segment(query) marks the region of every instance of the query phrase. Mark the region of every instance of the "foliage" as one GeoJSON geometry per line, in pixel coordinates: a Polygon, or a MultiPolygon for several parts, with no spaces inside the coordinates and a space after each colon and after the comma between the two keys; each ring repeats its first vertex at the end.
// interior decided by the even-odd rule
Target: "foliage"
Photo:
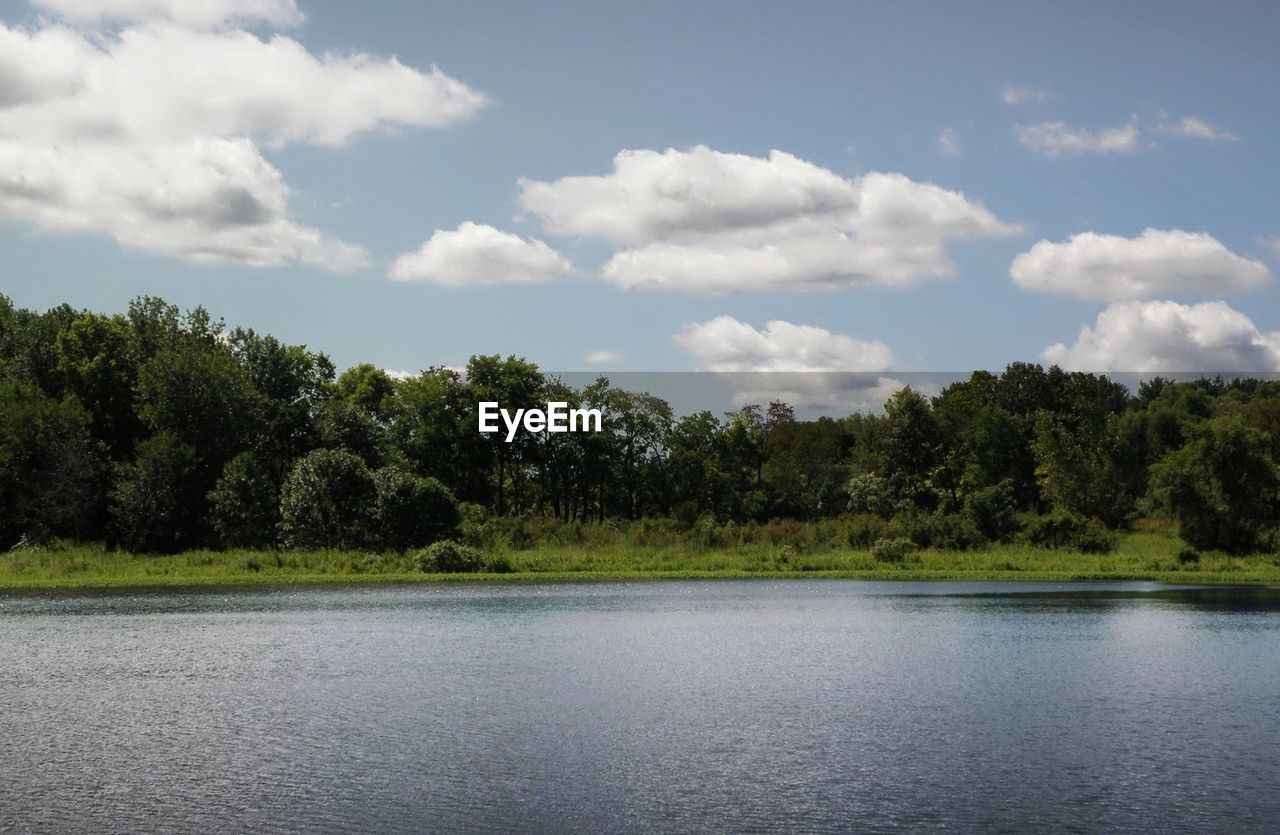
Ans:
{"type": "Polygon", "coordinates": [[[1270,454],[1270,437],[1232,417],[1220,417],[1198,427],[1189,443],[1168,455],[1151,468],[1151,500],[1153,508],[1169,513],[1179,521],[1181,535],[1190,546],[1199,550],[1217,549],[1231,553],[1247,553],[1263,545],[1265,535],[1277,514],[1280,475],[1270,454]]]}
{"type": "Polygon", "coordinates": [[[374,512],[381,547],[402,553],[410,548],[419,548],[441,539],[453,533],[460,523],[458,504],[452,493],[439,480],[413,475],[395,467],[385,467],[374,473],[373,478],[376,493],[374,512]]]}
{"type": "Polygon", "coordinates": [[[423,572],[457,573],[482,571],[486,564],[483,554],[476,549],[453,540],[442,540],[429,546],[418,554],[418,566],[423,572]]]}
{"type": "Polygon", "coordinates": [[[919,550],[919,546],[911,539],[903,538],[892,538],[878,540],[872,548],[872,555],[877,562],[897,563],[902,562],[905,558],[919,550]]]}
{"type": "Polygon", "coordinates": [[[165,431],[142,441],[133,461],[119,466],[116,484],[111,496],[111,512],[116,538],[125,549],[142,553],[170,553],[193,547],[201,540],[202,496],[192,488],[198,457],[193,449],[179,440],[174,433],[165,431]]]}
{"type": "Polygon", "coordinates": [[[220,543],[225,547],[248,548],[268,546],[274,542],[278,523],[279,502],[277,489],[268,472],[253,452],[244,452],[229,461],[209,495],[210,521],[220,543]]]}
{"type": "Polygon", "coordinates": [[[581,387],[569,386],[520,356],[475,355],[463,371],[435,366],[402,381],[367,363],[339,372],[324,354],[216,321],[201,307],[185,312],[157,298],[138,298],[119,316],[58,307],[42,312],[23,310],[0,296],[0,546],[39,544],[65,537],[151,551],[212,547],[269,546],[411,550],[448,536],[478,548],[523,554],[547,545],[686,549],[703,554],[734,547],[763,548],[772,564],[792,566],[831,548],[869,548],[882,539],[908,539],[921,548],[971,551],[1018,540],[1070,551],[1104,550],[1134,523],[1138,508],[1175,517],[1187,542],[1197,550],[1239,553],[1274,547],[1280,510],[1280,382],[1251,379],[1147,380],[1133,393],[1107,377],[1018,362],[999,372],[978,371],[931,396],[904,387],[877,411],[803,420],[784,402],[680,415],[654,393],[624,390],[603,377],[581,387]],[[607,414],[599,433],[520,433],[512,440],[475,431],[476,404],[485,399],[515,410],[555,400],[607,414]]]}
{"type": "Polygon", "coordinates": [[[1100,521],[1069,512],[1057,511],[1027,520],[1024,535],[1031,544],[1047,548],[1071,548],[1086,553],[1109,553],[1116,546],[1116,538],[1100,521]]]}
{"type": "Polygon", "coordinates": [[[376,489],[373,479],[363,460],[350,451],[321,449],[311,452],[298,461],[282,486],[280,502],[280,538],[287,548],[344,548],[361,547],[371,539],[369,524],[375,504],[376,489]]]}

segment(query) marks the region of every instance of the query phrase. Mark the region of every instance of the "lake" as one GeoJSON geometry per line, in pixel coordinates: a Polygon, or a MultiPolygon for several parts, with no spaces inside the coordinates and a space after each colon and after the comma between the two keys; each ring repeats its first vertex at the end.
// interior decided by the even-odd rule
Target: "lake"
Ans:
{"type": "Polygon", "coordinates": [[[960,830],[1273,830],[1280,819],[1280,591],[1262,589],[1197,589],[1138,584],[725,581],[556,584],[521,583],[237,591],[0,596],[0,830],[505,831],[838,830],[942,827],[960,830]]]}

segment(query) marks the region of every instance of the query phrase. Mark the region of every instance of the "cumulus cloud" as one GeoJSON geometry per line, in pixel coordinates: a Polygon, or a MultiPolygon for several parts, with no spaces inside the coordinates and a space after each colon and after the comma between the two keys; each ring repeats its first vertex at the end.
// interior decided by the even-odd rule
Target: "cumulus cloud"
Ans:
{"type": "Polygon", "coordinates": [[[607,365],[620,362],[623,358],[622,354],[609,350],[603,349],[590,352],[584,357],[584,362],[591,365],[607,365]]]}
{"type": "Polygon", "coordinates": [[[892,365],[892,355],[888,347],[880,342],[859,340],[850,336],[832,333],[820,327],[794,324],[780,320],[768,321],[762,330],[723,314],[706,322],[686,325],[675,337],[676,342],[691,352],[707,371],[756,371],[779,372],[810,371],[880,371],[892,365]]]}
{"type": "Polygon", "coordinates": [[[937,140],[938,148],[944,155],[952,157],[958,157],[961,153],[958,134],[954,128],[947,127],[939,135],[937,140]]]}
{"type": "Polygon", "coordinates": [[[1010,106],[1043,101],[1048,98],[1049,92],[1043,89],[1021,86],[1007,86],[1000,91],[1000,98],[1003,103],[1010,106]]]}
{"type": "Polygon", "coordinates": [[[922,279],[950,275],[952,267],[945,248],[950,242],[1015,234],[1021,227],[1002,221],[965,195],[897,174],[871,173],[851,180],[779,150],[762,158],[716,151],[703,145],[686,150],[627,150],[615,156],[613,173],[599,176],[573,176],[550,182],[522,180],[520,202],[552,234],[596,238],[623,246],[601,270],[605,279],[621,286],[709,293],[755,290],[828,288],[861,284],[906,285],[922,279]]]}
{"type": "Polygon", "coordinates": [[[1217,128],[1206,121],[1196,117],[1185,117],[1176,122],[1163,121],[1156,129],[1161,133],[1186,138],[1214,141],[1221,141],[1236,142],[1240,140],[1235,134],[1217,128]]]}
{"type": "Polygon", "coordinates": [[[1038,153],[1051,157],[1085,154],[1120,154],[1133,152],[1139,148],[1140,133],[1138,127],[1132,123],[1126,125],[1092,130],[1068,125],[1062,122],[1044,122],[1039,124],[1014,126],[1014,137],[1024,146],[1038,153]]]}
{"type": "Polygon", "coordinates": [[[235,23],[263,23],[279,26],[292,26],[301,22],[303,17],[294,0],[32,0],[34,5],[69,21],[96,24],[112,22],[170,21],[193,27],[215,27],[235,23]]]}
{"type": "Polygon", "coordinates": [[[1087,232],[1075,235],[1065,242],[1040,241],[1014,258],[1010,271],[1013,282],[1024,289],[1105,301],[1138,299],[1181,294],[1218,295],[1257,288],[1270,281],[1271,273],[1263,263],[1240,256],[1206,233],[1150,229],[1133,238],[1087,232]]]}
{"type": "Polygon", "coordinates": [[[536,283],[569,272],[572,265],[542,240],[524,238],[487,225],[465,222],[455,230],[437,230],[416,251],[402,255],[394,261],[389,276],[398,281],[433,283],[457,287],[518,283],[536,283]]]}
{"type": "Polygon", "coordinates": [[[775,320],[759,329],[726,315],[701,323],[689,324],[674,336],[675,341],[691,353],[705,370],[729,374],[735,386],[734,403],[740,405],[781,400],[801,409],[848,411],[877,408],[904,383],[881,373],[894,362],[890,349],[882,343],[833,333],[823,328],[775,320]]]}
{"type": "Polygon", "coordinates": [[[0,136],[0,217],[27,223],[45,231],[106,233],[123,244],[151,253],[173,254],[195,262],[233,262],[264,267],[293,260],[340,270],[361,267],[368,261],[364,250],[293,222],[287,215],[288,190],[278,170],[265,161],[251,142],[243,139],[194,139],[181,143],[142,146],[44,147],[0,136]]]}
{"type": "Polygon", "coordinates": [[[1280,332],[1262,333],[1248,316],[1219,301],[1185,305],[1170,301],[1130,301],[1111,305],[1099,315],[1094,327],[1082,327],[1074,345],[1054,344],[1042,353],[1043,360],[1072,370],[1154,372],[1280,372],[1280,332]]]}
{"type": "Polygon", "coordinates": [[[296,260],[342,270],[366,263],[364,251],[290,219],[288,207],[290,192],[279,172],[259,150],[301,143],[338,147],[364,131],[402,127],[440,127],[468,117],[485,104],[485,97],[434,68],[425,72],[367,54],[314,55],[293,39],[277,35],[266,39],[241,30],[195,28],[184,15],[208,15],[212,22],[247,19],[284,23],[295,6],[275,0],[225,0],[204,4],[144,0],[97,3],[51,0],[44,7],[75,20],[171,18],[179,22],[148,22],[113,31],[81,31],[53,21],[31,30],[0,25],[0,218],[43,231],[105,233],[125,245],[195,261],[225,261],[264,266],[296,260]]]}

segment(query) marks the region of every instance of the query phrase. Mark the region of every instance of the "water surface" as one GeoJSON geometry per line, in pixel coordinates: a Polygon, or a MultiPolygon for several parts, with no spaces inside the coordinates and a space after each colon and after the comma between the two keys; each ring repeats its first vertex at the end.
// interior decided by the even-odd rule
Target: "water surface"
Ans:
{"type": "Polygon", "coordinates": [[[893,828],[1261,831],[1280,821],[1280,597],[1275,590],[1173,588],[1148,584],[911,583],[795,580],[482,585],[181,593],[0,596],[0,830],[419,831],[430,829],[626,831],[893,828]]]}

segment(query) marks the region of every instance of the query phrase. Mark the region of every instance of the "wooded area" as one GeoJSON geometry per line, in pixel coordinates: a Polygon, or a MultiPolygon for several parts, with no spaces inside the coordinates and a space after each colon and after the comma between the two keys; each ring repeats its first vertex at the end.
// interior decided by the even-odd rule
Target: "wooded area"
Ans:
{"type": "Polygon", "coordinates": [[[999,374],[980,371],[930,397],[905,387],[886,402],[883,412],[799,421],[786,403],[763,404],[720,415],[705,411],[678,417],[661,397],[619,389],[604,378],[577,390],[518,357],[474,356],[463,372],[437,367],[400,380],[367,363],[339,373],[324,354],[216,321],[201,307],[185,313],[155,297],[138,298],[123,315],[104,315],[61,306],[42,313],[17,308],[0,295],[0,548],[74,538],[138,552],[172,552],[199,547],[322,547],[403,550],[449,537],[462,521],[512,518],[587,523],[663,518],[680,529],[784,520],[810,522],[841,517],[871,542],[900,537],[923,547],[967,549],[1020,536],[1035,544],[1100,549],[1141,514],[1172,516],[1192,548],[1240,553],[1275,549],[1280,449],[1280,383],[1247,378],[1175,382],[1153,376],[1135,392],[1105,377],[1016,362],[999,374]],[[560,401],[605,412],[601,433],[482,435],[476,429],[476,403],[484,399],[513,409],[560,401]]]}

